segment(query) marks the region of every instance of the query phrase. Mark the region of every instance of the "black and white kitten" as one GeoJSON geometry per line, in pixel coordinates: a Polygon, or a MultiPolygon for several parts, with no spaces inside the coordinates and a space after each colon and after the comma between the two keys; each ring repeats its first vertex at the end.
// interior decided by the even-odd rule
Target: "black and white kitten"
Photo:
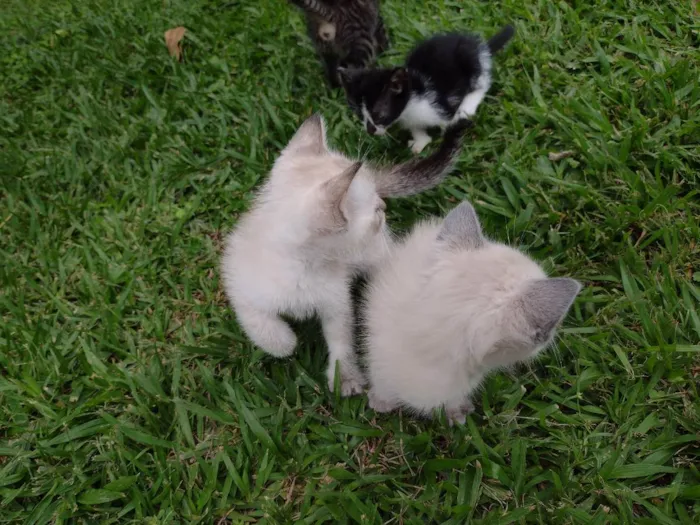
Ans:
{"type": "Polygon", "coordinates": [[[289,0],[305,12],[308,33],[325,68],[328,81],[332,87],[339,87],[338,67],[363,69],[370,66],[376,57],[388,47],[388,39],[382,18],[379,12],[379,0],[289,0]]]}
{"type": "Polygon", "coordinates": [[[445,128],[450,123],[464,119],[471,119],[492,83],[492,56],[503,47],[514,36],[514,28],[508,25],[486,42],[472,34],[447,34],[435,36],[421,43],[409,54],[404,67],[362,70],[350,68],[338,69],[351,108],[361,117],[369,134],[382,135],[394,121],[410,130],[413,136],[409,144],[414,153],[419,153],[431,140],[426,130],[435,127],[445,128]]]}

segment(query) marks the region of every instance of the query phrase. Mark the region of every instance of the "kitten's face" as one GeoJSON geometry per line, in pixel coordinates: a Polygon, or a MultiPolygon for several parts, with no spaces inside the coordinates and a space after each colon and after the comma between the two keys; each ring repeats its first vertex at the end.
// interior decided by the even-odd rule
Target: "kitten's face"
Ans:
{"type": "Polygon", "coordinates": [[[348,102],[352,110],[362,119],[367,132],[373,135],[383,135],[386,130],[401,114],[407,105],[410,95],[410,80],[406,70],[402,68],[390,69],[375,69],[359,70],[339,68],[338,72],[345,90],[348,102]]]}
{"type": "Polygon", "coordinates": [[[314,116],[305,121],[287,146],[275,167],[276,182],[291,191],[303,190],[296,204],[295,214],[307,216],[306,226],[311,234],[324,243],[337,243],[345,249],[358,250],[376,240],[385,231],[385,204],[377,193],[373,174],[369,168],[328,149],[324,124],[320,117],[314,116]]]}
{"type": "Polygon", "coordinates": [[[488,369],[509,365],[532,358],[550,343],[558,326],[581,288],[578,282],[565,278],[549,278],[536,263],[519,251],[504,245],[491,242],[484,238],[476,214],[469,203],[463,203],[447,215],[437,240],[441,247],[435,257],[439,257],[433,285],[449,294],[449,301],[456,313],[452,313],[463,328],[463,337],[468,343],[473,359],[488,369]]]}

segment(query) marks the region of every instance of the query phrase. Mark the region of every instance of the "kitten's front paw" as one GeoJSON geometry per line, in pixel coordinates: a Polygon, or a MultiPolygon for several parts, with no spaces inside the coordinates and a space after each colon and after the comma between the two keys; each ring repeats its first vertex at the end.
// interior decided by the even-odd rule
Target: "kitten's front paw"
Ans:
{"type": "Polygon", "coordinates": [[[463,425],[466,421],[466,416],[474,411],[475,408],[471,400],[467,399],[463,404],[458,407],[454,408],[447,408],[446,412],[448,423],[451,427],[452,426],[457,423],[463,425]]]}
{"type": "Polygon", "coordinates": [[[464,425],[466,421],[466,413],[460,410],[447,410],[446,413],[449,426],[453,426],[456,424],[464,425]]]}
{"type": "Polygon", "coordinates": [[[424,137],[420,137],[409,140],[408,144],[411,150],[415,154],[421,153],[424,148],[431,142],[431,138],[427,135],[424,137]]]}
{"type": "Polygon", "coordinates": [[[472,403],[470,399],[466,399],[462,405],[460,407],[465,414],[466,415],[473,413],[475,411],[475,407],[473,403],[472,403]]]}
{"type": "Polygon", "coordinates": [[[397,408],[397,404],[393,402],[384,400],[376,394],[375,390],[371,389],[368,394],[369,407],[376,412],[381,413],[385,413],[390,412],[397,408]]]}
{"type": "Polygon", "coordinates": [[[274,324],[270,324],[267,331],[257,335],[254,340],[258,346],[273,356],[279,358],[286,358],[293,354],[297,344],[297,338],[293,331],[282,320],[275,320],[274,324]]]}
{"type": "MultiPolygon", "coordinates": [[[[363,375],[357,368],[347,365],[345,371],[342,362],[340,368],[340,390],[341,396],[346,397],[361,394],[364,392],[365,381],[363,375]]],[[[334,393],[335,389],[335,363],[329,366],[327,373],[329,390],[334,393]]]]}

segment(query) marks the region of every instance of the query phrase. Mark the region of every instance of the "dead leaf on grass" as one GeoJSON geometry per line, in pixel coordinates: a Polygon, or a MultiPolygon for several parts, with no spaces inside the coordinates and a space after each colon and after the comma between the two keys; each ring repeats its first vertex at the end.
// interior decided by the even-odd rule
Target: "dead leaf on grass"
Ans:
{"type": "Polygon", "coordinates": [[[167,30],[164,35],[166,45],[170,55],[179,61],[182,60],[182,46],[181,42],[186,32],[186,27],[180,26],[178,27],[167,30]]]}
{"type": "Polygon", "coordinates": [[[549,160],[553,162],[558,162],[556,161],[562,160],[571,156],[574,154],[574,151],[566,150],[568,151],[554,152],[550,152],[548,155],[549,160]]]}

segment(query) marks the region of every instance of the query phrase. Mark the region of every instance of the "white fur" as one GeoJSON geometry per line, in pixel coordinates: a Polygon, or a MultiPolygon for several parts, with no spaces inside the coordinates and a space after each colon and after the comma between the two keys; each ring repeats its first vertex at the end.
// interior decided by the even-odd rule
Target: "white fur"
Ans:
{"type": "Polygon", "coordinates": [[[328,202],[327,183],[352,166],[353,161],[327,148],[322,120],[312,116],[298,131],[275,163],[268,179],[250,211],[241,218],[233,232],[228,236],[221,269],[226,292],[241,326],[256,345],[274,356],[285,357],[292,354],[297,343],[296,336],[280,314],[301,320],[318,313],[329,350],[328,385],[333,390],[336,360],[340,363],[342,394],[348,395],[362,391],[364,380],[354,358],[352,335],[353,322],[349,284],[356,274],[378,263],[388,251],[389,237],[385,224],[383,203],[377,194],[372,174],[364,167],[355,175],[340,202],[341,215],[328,202]],[[347,219],[345,224],[338,223],[339,217],[347,219]]]}
{"type": "Polygon", "coordinates": [[[386,132],[386,128],[375,123],[374,122],[369,111],[367,109],[365,104],[363,102],[361,109],[363,117],[363,126],[367,129],[367,122],[371,123],[375,128],[374,134],[378,136],[384,135],[386,132]]]}
{"type": "Polygon", "coordinates": [[[491,74],[492,66],[492,61],[491,56],[486,46],[483,46],[479,54],[479,59],[482,71],[475,84],[475,89],[466,95],[463,100],[453,118],[453,121],[470,118],[474,116],[479,106],[483,100],[492,83],[492,78],[491,74]]]}
{"type": "MultiPolygon", "coordinates": [[[[429,414],[438,407],[445,407],[450,422],[462,422],[473,409],[469,396],[490,370],[532,357],[547,344],[533,342],[533,329],[527,320],[527,312],[518,309],[529,283],[548,278],[539,266],[518,250],[481,238],[479,248],[460,248],[438,238],[442,225],[437,220],[419,224],[402,243],[393,247],[390,255],[373,275],[365,303],[364,322],[368,370],[371,387],[369,398],[371,407],[382,412],[403,406],[423,414],[429,414]]],[[[577,291],[564,299],[566,309],[553,312],[563,317],[577,291]]]]}
{"type": "Polygon", "coordinates": [[[411,131],[413,139],[408,143],[414,153],[419,154],[431,140],[426,130],[432,127],[439,127],[444,130],[446,126],[457,121],[473,117],[489,89],[492,82],[491,72],[492,68],[492,60],[486,44],[479,50],[479,59],[481,67],[481,73],[474,85],[474,90],[465,95],[452,118],[446,118],[442,109],[435,103],[435,94],[428,89],[427,93],[420,96],[412,96],[405,108],[397,120],[405,128],[411,131]]]}
{"type": "Polygon", "coordinates": [[[399,121],[406,129],[425,129],[443,125],[447,121],[441,113],[439,108],[435,102],[434,97],[431,93],[431,95],[419,97],[414,95],[409,100],[405,108],[399,117],[399,121]]]}
{"type": "Polygon", "coordinates": [[[322,21],[319,27],[318,31],[318,35],[321,40],[328,42],[332,42],[335,38],[336,32],[336,28],[334,24],[326,21],[322,21]]]}
{"type": "Polygon", "coordinates": [[[428,128],[438,126],[443,127],[447,122],[441,114],[440,109],[436,104],[432,94],[420,97],[416,96],[412,96],[398,119],[399,123],[405,128],[410,130],[414,138],[408,143],[412,151],[417,154],[421,152],[432,140],[426,131],[428,128]]]}

